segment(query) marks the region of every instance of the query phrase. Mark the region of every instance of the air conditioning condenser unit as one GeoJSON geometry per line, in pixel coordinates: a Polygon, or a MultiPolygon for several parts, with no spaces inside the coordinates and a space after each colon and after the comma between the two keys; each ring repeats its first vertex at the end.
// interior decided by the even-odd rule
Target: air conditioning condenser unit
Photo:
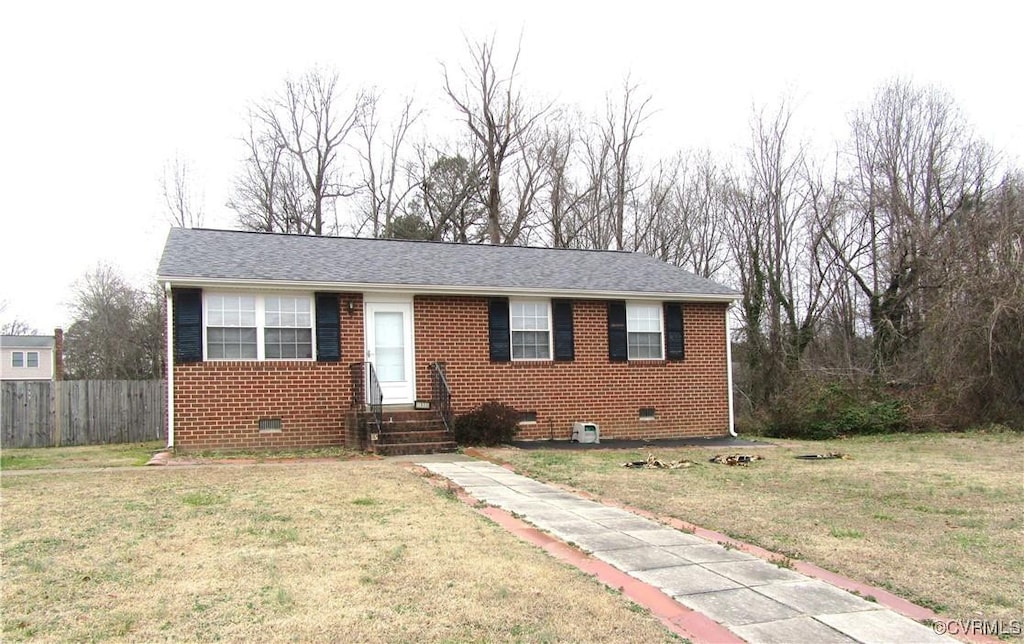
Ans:
{"type": "Polygon", "coordinates": [[[588,443],[592,443],[596,444],[600,443],[599,427],[596,423],[580,422],[575,422],[572,429],[571,442],[588,443]]]}

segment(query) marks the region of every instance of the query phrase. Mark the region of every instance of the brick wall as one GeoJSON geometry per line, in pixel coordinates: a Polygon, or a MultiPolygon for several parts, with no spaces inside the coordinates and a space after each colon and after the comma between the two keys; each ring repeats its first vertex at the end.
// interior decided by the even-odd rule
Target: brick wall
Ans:
{"type": "Polygon", "coordinates": [[[417,296],[415,302],[417,397],[430,398],[429,362],[445,361],[456,413],[463,412],[491,398],[521,410],[537,412],[537,424],[520,426],[520,439],[569,438],[573,421],[598,422],[603,438],[655,438],[724,435],[728,430],[728,411],[724,304],[684,304],[685,360],[678,362],[655,361],[609,362],[607,344],[607,310],[605,301],[577,300],[573,303],[575,359],[572,363],[547,361],[491,363],[488,350],[487,298],[417,296]],[[655,407],[655,420],[639,420],[640,407],[655,407]]]}
{"type": "MultiPolygon", "coordinates": [[[[606,304],[602,301],[576,300],[573,304],[576,360],[572,362],[489,362],[486,298],[416,296],[414,304],[417,398],[430,399],[429,362],[446,361],[456,413],[465,411],[491,398],[537,414],[537,424],[521,426],[521,439],[569,438],[572,422],[582,420],[599,423],[603,438],[650,438],[722,435],[728,431],[728,416],[725,347],[725,304],[684,304],[686,360],[679,362],[652,361],[613,363],[608,360],[606,304]],[[655,407],[655,420],[639,420],[639,407],[655,407]]],[[[341,362],[271,361],[212,362],[174,366],[175,444],[182,449],[270,449],[340,445],[344,443],[344,417],[352,397],[349,364],[363,360],[364,351],[362,294],[341,295],[342,355],[341,362]],[[260,433],[257,425],[260,418],[281,418],[283,429],[278,433],[260,433]],[[350,300],[355,311],[347,312],[350,300]]]]}
{"type": "Polygon", "coordinates": [[[174,366],[175,445],[186,450],[211,449],[272,449],[342,445],[344,441],[344,415],[350,407],[351,381],[348,364],[363,360],[362,295],[342,294],[340,302],[342,337],[340,362],[328,363],[301,361],[222,361],[174,366]],[[262,418],[281,418],[282,432],[259,432],[258,421],[262,418]],[[353,302],[354,312],[348,313],[348,301],[353,302]]]}

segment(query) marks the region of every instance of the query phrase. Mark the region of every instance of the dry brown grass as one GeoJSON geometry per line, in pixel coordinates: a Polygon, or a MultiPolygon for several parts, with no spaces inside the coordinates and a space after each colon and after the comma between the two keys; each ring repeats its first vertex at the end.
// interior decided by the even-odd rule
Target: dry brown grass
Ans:
{"type": "Polygon", "coordinates": [[[705,449],[659,450],[654,455],[662,460],[691,459],[702,465],[680,470],[635,470],[620,467],[621,462],[646,458],[648,451],[532,451],[509,449],[491,450],[492,456],[511,462],[519,471],[712,529],[889,590],[901,596],[957,618],[1021,619],[1024,612],[1024,442],[1019,434],[987,434],[975,433],[868,437],[830,442],[774,441],[779,447],[749,451],[767,457],[744,468],[706,463],[717,452],[705,449]],[[848,453],[851,460],[801,461],[792,456],[833,451],[848,453]]]}
{"type": "Polygon", "coordinates": [[[2,571],[3,639],[179,641],[331,640],[336,641],[659,641],[674,639],[652,616],[589,577],[518,540],[423,479],[389,462],[343,462],[144,469],[2,477],[2,571]]]}

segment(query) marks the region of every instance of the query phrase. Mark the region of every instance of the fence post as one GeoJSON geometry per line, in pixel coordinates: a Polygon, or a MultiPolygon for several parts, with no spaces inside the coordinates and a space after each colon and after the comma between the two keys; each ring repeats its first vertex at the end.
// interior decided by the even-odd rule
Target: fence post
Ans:
{"type": "Polygon", "coordinates": [[[53,443],[55,447],[60,447],[62,443],[62,401],[61,380],[51,380],[50,387],[51,430],[53,438],[53,443]]]}

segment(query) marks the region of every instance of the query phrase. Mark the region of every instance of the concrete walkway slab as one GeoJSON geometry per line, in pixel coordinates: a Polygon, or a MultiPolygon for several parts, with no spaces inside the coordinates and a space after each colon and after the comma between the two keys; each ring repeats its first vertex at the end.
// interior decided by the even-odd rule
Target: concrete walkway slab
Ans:
{"type": "Polygon", "coordinates": [[[703,539],[671,528],[666,528],[662,527],[649,530],[624,530],[625,534],[652,545],[665,547],[669,546],[696,545],[707,543],[703,539]]]}
{"type": "Polygon", "coordinates": [[[657,529],[663,527],[655,522],[635,515],[625,518],[602,518],[593,520],[609,529],[622,532],[639,531],[648,531],[657,529]]]}
{"type": "Polygon", "coordinates": [[[556,509],[563,512],[570,513],[577,518],[587,520],[594,520],[586,514],[590,507],[584,504],[585,502],[566,500],[564,499],[550,498],[550,494],[542,497],[543,501],[548,507],[556,509]]]}
{"type": "Polygon", "coordinates": [[[696,564],[687,564],[666,568],[659,568],[635,572],[633,576],[660,589],[667,594],[676,598],[681,596],[741,588],[740,584],[716,574],[696,564]]]}
{"type": "Polygon", "coordinates": [[[610,550],[606,551],[597,551],[592,554],[598,558],[611,564],[622,571],[629,572],[683,565],[689,563],[668,553],[659,548],[651,546],[643,546],[635,548],[610,550]]]}
{"type": "Polygon", "coordinates": [[[579,508],[573,511],[580,516],[587,519],[603,523],[607,521],[635,519],[638,517],[625,511],[612,508],[591,509],[585,508],[579,508]]]}
{"type": "Polygon", "coordinates": [[[722,546],[704,541],[702,544],[667,547],[666,550],[675,555],[696,563],[709,563],[743,561],[754,561],[758,559],[754,556],[735,549],[729,549],[722,546]]]}
{"type": "Polygon", "coordinates": [[[706,615],[727,626],[734,626],[783,620],[801,616],[800,612],[775,601],[748,588],[740,588],[729,590],[679,596],[678,600],[685,605],[706,615]]]}
{"type": "Polygon", "coordinates": [[[457,476],[458,480],[457,482],[459,486],[466,488],[473,487],[503,487],[496,484],[494,480],[486,476],[475,474],[462,474],[457,476]]]}
{"type": "Polygon", "coordinates": [[[548,523],[546,527],[551,531],[572,537],[586,535],[607,534],[607,529],[599,524],[584,519],[570,518],[562,518],[564,519],[553,520],[548,523]]]}
{"type": "Polygon", "coordinates": [[[862,611],[833,615],[820,615],[816,617],[821,622],[865,644],[887,644],[893,642],[913,642],[917,644],[937,644],[951,641],[947,638],[936,634],[932,629],[889,610],[878,609],[873,611],[862,611]]]}
{"type": "Polygon", "coordinates": [[[857,641],[810,617],[803,616],[795,618],[763,623],[732,627],[730,630],[749,642],[756,642],[760,644],[791,644],[802,642],[820,644],[857,644],[857,641]]]}
{"type": "Polygon", "coordinates": [[[514,473],[491,463],[463,458],[443,461],[421,460],[417,464],[461,487],[471,497],[515,515],[560,540],[592,553],[591,565],[599,564],[617,575],[616,588],[641,583],[664,602],[687,612],[686,617],[717,630],[716,642],[728,632],[751,643],[819,642],[823,643],[874,642],[956,642],[951,638],[937,635],[930,628],[834,586],[697,535],[675,529],[621,508],[612,507],[514,473]]]}
{"type": "Polygon", "coordinates": [[[644,545],[642,542],[630,536],[621,533],[604,531],[603,533],[586,535],[576,535],[571,541],[584,550],[591,553],[599,550],[606,551],[630,548],[636,548],[644,545]]]}
{"type": "Polygon", "coordinates": [[[806,579],[803,575],[761,560],[756,559],[752,561],[737,561],[703,564],[707,569],[738,582],[746,586],[759,586],[776,582],[799,581],[806,579]]]}
{"type": "Polygon", "coordinates": [[[757,587],[757,592],[798,610],[806,614],[838,614],[877,609],[878,605],[855,596],[824,582],[816,580],[810,580],[791,583],[777,583],[757,587]]]}

